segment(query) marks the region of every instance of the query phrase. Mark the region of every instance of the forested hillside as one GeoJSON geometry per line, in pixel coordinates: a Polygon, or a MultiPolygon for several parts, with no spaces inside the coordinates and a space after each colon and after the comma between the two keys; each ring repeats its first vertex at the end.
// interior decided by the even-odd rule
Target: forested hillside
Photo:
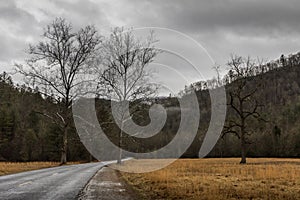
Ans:
{"type": "MultiPolygon", "coordinates": [[[[244,107],[249,107],[249,110],[255,109],[255,113],[259,113],[259,119],[251,118],[244,124],[247,128],[246,141],[246,152],[249,157],[300,157],[300,81],[298,77],[300,76],[300,53],[286,57],[282,55],[278,60],[266,63],[256,63],[244,76],[245,85],[244,92],[253,90],[253,96],[249,97],[257,101],[257,108],[251,106],[246,103],[244,107]]],[[[187,97],[192,90],[196,91],[198,99],[201,115],[199,125],[198,134],[194,141],[183,157],[192,158],[198,157],[199,151],[211,119],[211,106],[209,90],[213,90],[221,86],[226,87],[227,99],[227,116],[223,133],[217,144],[208,156],[211,157],[237,157],[241,155],[241,148],[240,135],[235,134],[236,130],[230,133],[226,133],[226,126],[234,120],[235,123],[239,121],[234,111],[230,105],[230,95],[236,88],[239,82],[233,72],[230,69],[227,74],[223,77],[214,78],[210,80],[198,82],[186,87],[180,94],[181,98],[187,97]]],[[[156,149],[169,143],[177,132],[181,120],[179,102],[175,97],[157,98],[155,102],[164,105],[168,112],[168,119],[164,127],[159,136],[151,138],[150,144],[143,144],[140,152],[147,152],[147,149],[156,149]]],[[[136,142],[132,142],[131,145],[135,151],[136,142]]],[[[149,117],[144,114],[144,118],[149,117]]]]}
{"type": "MultiPolygon", "coordinates": [[[[249,141],[247,148],[248,156],[259,157],[300,157],[300,65],[299,53],[288,58],[282,57],[277,61],[259,66],[245,78],[249,88],[258,87],[255,97],[260,103],[259,111],[263,120],[252,120],[248,121],[249,141]]],[[[34,90],[24,86],[14,85],[11,78],[4,72],[0,77],[0,160],[13,161],[59,161],[62,142],[61,129],[40,113],[45,109],[55,111],[59,105],[49,97],[44,99],[37,89],[34,90]]],[[[130,150],[141,152],[146,152],[165,145],[172,139],[177,131],[180,120],[180,111],[178,107],[178,100],[174,97],[158,98],[154,101],[163,105],[168,109],[168,120],[160,134],[147,140],[148,144],[143,144],[142,140],[133,140],[129,137],[124,139],[124,144],[128,144],[130,150]]],[[[214,79],[209,81],[196,83],[189,87],[180,95],[186,96],[191,89],[195,89],[198,99],[201,112],[201,119],[198,134],[193,143],[183,157],[197,157],[201,143],[210,121],[210,105],[209,90],[219,86],[218,80],[214,79]]],[[[233,134],[224,134],[209,156],[214,157],[225,157],[240,156],[240,147],[239,138],[233,134]]],[[[89,160],[90,156],[80,141],[75,128],[71,128],[69,132],[69,139],[68,156],[70,161],[81,160],[89,160]]],[[[98,100],[96,106],[98,113],[100,124],[111,119],[110,106],[109,100],[98,100]]],[[[149,122],[148,113],[149,104],[140,104],[138,114],[133,115],[134,120],[139,124],[144,125],[149,122]]],[[[111,140],[117,144],[118,129],[115,124],[108,124],[102,126],[111,140]]],[[[221,80],[228,93],[235,86],[236,81],[230,72],[221,80]]],[[[227,120],[235,114],[228,107],[227,120]]]]}
{"type": "MultiPolygon", "coordinates": [[[[255,89],[255,93],[252,98],[258,102],[257,112],[261,116],[260,120],[250,119],[246,125],[248,126],[248,133],[247,152],[248,156],[259,157],[300,157],[300,82],[299,78],[300,74],[300,53],[286,57],[282,55],[278,60],[264,64],[257,65],[247,73],[244,79],[246,85],[245,89],[250,91],[255,89]]],[[[199,137],[202,138],[207,128],[210,117],[210,103],[207,88],[212,89],[217,85],[217,78],[204,82],[199,82],[192,85],[188,89],[196,89],[199,100],[201,110],[204,116],[201,119],[199,131],[199,137]]],[[[225,134],[224,132],[223,136],[210,154],[213,157],[227,157],[240,155],[240,148],[239,136],[233,133],[225,134]]],[[[221,81],[221,85],[225,86],[227,94],[227,103],[230,104],[230,94],[236,87],[239,84],[233,75],[231,69],[221,81]]],[[[233,109],[228,104],[227,117],[224,129],[226,125],[230,124],[230,120],[237,121],[234,115],[233,109]]],[[[201,142],[196,142],[194,146],[190,148],[190,154],[195,156],[201,142]]]]}
{"type": "MultiPolygon", "coordinates": [[[[25,86],[14,86],[11,79],[5,72],[0,75],[0,161],[59,161],[62,142],[60,130],[58,126],[53,123],[47,118],[39,114],[45,109],[55,111],[57,105],[53,103],[52,98],[42,98],[41,94],[37,90],[33,90],[25,86]]],[[[69,131],[70,143],[68,151],[70,161],[80,160],[81,161],[89,159],[89,154],[81,143],[75,129],[69,131]]]]}

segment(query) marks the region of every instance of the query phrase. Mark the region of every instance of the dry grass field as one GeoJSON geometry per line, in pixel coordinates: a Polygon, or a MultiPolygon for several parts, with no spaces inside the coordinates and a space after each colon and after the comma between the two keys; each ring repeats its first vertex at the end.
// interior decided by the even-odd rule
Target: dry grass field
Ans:
{"type": "MultiPolygon", "coordinates": [[[[39,169],[52,167],[59,166],[59,162],[0,162],[0,176],[2,175],[6,175],[15,173],[27,171],[39,169]]],[[[78,162],[71,162],[67,164],[78,164],[78,162]]]]}
{"type": "MultiPolygon", "coordinates": [[[[227,159],[197,159],[193,160],[187,159],[182,159],[175,162],[166,168],[158,171],[142,174],[127,173],[121,172],[122,177],[140,194],[142,199],[183,199],[212,200],[235,199],[264,199],[277,200],[300,199],[300,159],[271,159],[267,158],[253,159],[248,159],[248,165],[239,165],[239,159],[235,158],[227,159]]],[[[133,160],[124,164],[123,168],[130,164],[134,164],[136,168],[144,168],[159,160],[133,160]]]]}

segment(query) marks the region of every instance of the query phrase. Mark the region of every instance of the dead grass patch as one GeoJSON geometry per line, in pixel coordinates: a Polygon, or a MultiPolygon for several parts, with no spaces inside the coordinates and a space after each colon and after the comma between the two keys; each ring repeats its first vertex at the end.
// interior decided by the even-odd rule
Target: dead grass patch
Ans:
{"type": "MultiPolygon", "coordinates": [[[[198,199],[210,200],[233,199],[270,199],[275,200],[288,199],[293,200],[300,199],[300,159],[272,159],[268,158],[252,159],[248,159],[249,164],[245,165],[238,164],[240,159],[232,158],[226,159],[182,159],[178,160],[166,168],[158,171],[143,174],[125,173],[121,173],[123,178],[136,190],[144,195],[144,199],[198,199]]],[[[134,164],[137,169],[149,166],[151,164],[160,160],[133,160],[125,163],[124,167],[134,164]]]]}

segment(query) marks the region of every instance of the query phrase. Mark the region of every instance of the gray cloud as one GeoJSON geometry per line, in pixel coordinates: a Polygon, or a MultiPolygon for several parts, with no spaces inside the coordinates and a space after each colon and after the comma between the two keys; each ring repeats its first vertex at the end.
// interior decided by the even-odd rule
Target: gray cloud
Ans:
{"type": "Polygon", "coordinates": [[[14,1],[1,1],[0,6],[0,44],[1,48],[0,53],[0,58],[1,62],[9,62],[13,59],[23,58],[24,54],[24,46],[30,39],[34,37],[39,28],[38,23],[34,17],[29,13],[17,7],[14,1]]]}
{"type": "MultiPolygon", "coordinates": [[[[266,0],[262,1],[254,0],[213,0],[209,1],[203,0],[190,0],[186,1],[176,0],[168,0],[160,1],[156,0],[148,1],[136,1],[134,3],[137,11],[142,10],[145,12],[137,12],[138,17],[133,17],[132,22],[140,25],[145,24],[158,25],[162,26],[162,25],[192,33],[198,32],[231,31],[238,34],[253,35],[257,35],[258,33],[267,34],[272,34],[275,36],[283,32],[285,33],[300,32],[300,27],[298,22],[300,17],[300,1],[294,0],[289,0],[285,1],[279,0],[266,0]]],[[[133,0],[127,0],[128,3],[133,0]]]]}
{"type": "MultiPolygon", "coordinates": [[[[57,8],[61,8],[62,10],[61,14],[60,16],[65,18],[73,22],[74,27],[77,28],[82,27],[88,24],[94,24],[98,25],[107,26],[108,22],[104,13],[101,7],[101,4],[89,0],[81,1],[72,1],[56,0],[52,0],[52,1],[56,6],[57,8]]],[[[57,13],[52,13],[52,18],[53,18],[57,17],[57,13]]]]}
{"type": "MultiPolygon", "coordinates": [[[[95,24],[101,33],[107,33],[111,27],[117,26],[134,27],[156,26],[175,29],[191,36],[203,45],[219,64],[225,64],[230,53],[273,59],[279,57],[281,53],[289,54],[300,50],[300,27],[298,22],[300,18],[300,0],[266,0],[262,1],[254,0],[167,0],[160,1],[156,0],[60,0],[0,0],[0,63],[9,65],[12,61],[24,58],[24,50],[28,44],[37,41],[42,32],[42,28],[56,17],[64,17],[73,23],[75,28],[81,27],[87,24],[95,24]]],[[[178,39],[177,44],[184,46],[184,42],[178,39]]]]}
{"type": "Polygon", "coordinates": [[[177,0],[166,0],[162,1],[154,0],[146,0],[142,1],[138,0],[127,0],[125,4],[134,4],[136,12],[130,14],[130,9],[119,12],[126,20],[124,24],[132,26],[160,26],[175,29],[183,32],[193,37],[205,47],[218,63],[224,65],[232,52],[246,56],[259,57],[267,59],[277,59],[282,53],[287,54],[296,52],[300,50],[300,28],[299,24],[300,14],[300,1],[294,0],[289,0],[285,1],[279,0],[266,0],[262,1],[254,0],[213,0],[209,1],[203,0],[189,0],[185,1],[177,0]]]}

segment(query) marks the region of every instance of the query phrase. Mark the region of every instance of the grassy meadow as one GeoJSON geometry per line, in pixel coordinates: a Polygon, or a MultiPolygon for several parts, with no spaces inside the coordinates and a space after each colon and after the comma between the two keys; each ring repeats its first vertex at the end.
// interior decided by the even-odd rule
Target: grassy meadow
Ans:
{"type": "MultiPolygon", "coordinates": [[[[246,199],[267,199],[274,200],[279,199],[292,200],[300,199],[300,159],[276,159],[270,158],[248,159],[248,164],[240,166],[238,158],[226,158],[224,159],[179,159],[169,166],[161,170],[153,172],[141,174],[127,173],[122,172],[121,175],[132,188],[140,194],[142,199],[193,199],[201,200],[246,199]]],[[[144,168],[159,160],[133,160],[125,163],[123,167],[130,164],[137,168],[144,168]]]]}

